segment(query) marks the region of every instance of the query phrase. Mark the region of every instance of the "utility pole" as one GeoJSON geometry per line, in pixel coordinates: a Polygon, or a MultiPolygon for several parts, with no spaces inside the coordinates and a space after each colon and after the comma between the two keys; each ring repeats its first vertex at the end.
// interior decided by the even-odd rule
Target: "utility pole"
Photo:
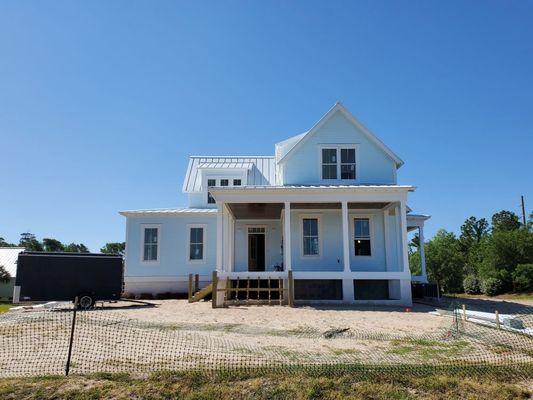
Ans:
{"type": "Polygon", "coordinates": [[[525,208],[524,201],[524,197],[522,194],[521,199],[521,203],[523,222],[524,228],[526,225],[526,219],[525,208]]]}

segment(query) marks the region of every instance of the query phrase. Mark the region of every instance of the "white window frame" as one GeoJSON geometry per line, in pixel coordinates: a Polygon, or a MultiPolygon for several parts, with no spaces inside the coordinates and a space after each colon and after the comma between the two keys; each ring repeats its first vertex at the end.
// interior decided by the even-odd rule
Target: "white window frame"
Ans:
{"type": "Polygon", "coordinates": [[[187,264],[205,264],[207,260],[207,253],[206,255],[207,247],[207,224],[187,224],[186,229],[186,252],[185,250],[187,264]],[[198,260],[191,260],[190,257],[190,238],[191,228],[203,228],[203,250],[202,252],[203,258],[198,260]]]}
{"type": "Polygon", "coordinates": [[[319,174],[319,180],[324,183],[348,183],[357,184],[359,183],[360,171],[359,144],[322,144],[318,146],[319,150],[318,152],[319,168],[318,166],[319,174]],[[324,179],[322,173],[322,149],[335,149],[336,153],[337,179],[324,179]],[[355,149],[355,179],[341,179],[341,149],[355,149]]]}
{"type": "Polygon", "coordinates": [[[322,218],[321,214],[300,214],[298,219],[299,221],[299,231],[300,253],[300,257],[303,259],[318,259],[322,258],[323,250],[322,246],[323,242],[322,229],[322,218]],[[318,255],[304,255],[304,241],[303,220],[305,219],[317,219],[318,247],[318,255]]]}
{"type": "Polygon", "coordinates": [[[140,260],[141,264],[150,265],[157,265],[160,263],[161,243],[161,224],[140,224],[141,231],[140,252],[140,260]],[[157,229],[157,260],[144,260],[145,242],[145,229],[153,229],[157,229]]]}
{"type": "Polygon", "coordinates": [[[350,219],[351,239],[351,255],[357,259],[371,259],[375,258],[376,253],[375,244],[374,217],[374,215],[370,214],[354,214],[352,213],[348,215],[350,219]],[[355,255],[355,219],[369,219],[369,231],[370,247],[371,255],[355,255]]]}

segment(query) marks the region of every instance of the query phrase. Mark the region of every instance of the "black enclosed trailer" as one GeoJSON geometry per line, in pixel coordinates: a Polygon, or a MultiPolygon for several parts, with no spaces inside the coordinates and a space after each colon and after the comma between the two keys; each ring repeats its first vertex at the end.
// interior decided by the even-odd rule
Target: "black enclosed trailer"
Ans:
{"type": "Polygon", "coordinates": [[[81,308],[91,308],[97,300],[119,300],[123,289],[123,261],[122,256],[116,255],[84,253],[23,252],[18,255],[17,271],[14,291],[13,302],[72,301],[77,297],[81,308]]]}

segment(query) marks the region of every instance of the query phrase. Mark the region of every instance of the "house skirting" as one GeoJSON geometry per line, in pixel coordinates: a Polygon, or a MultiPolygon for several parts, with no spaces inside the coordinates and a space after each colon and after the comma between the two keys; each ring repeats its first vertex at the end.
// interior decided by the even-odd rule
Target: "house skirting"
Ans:
{"type": "MultiPolygon", "coordinates": [[[[175,293],[186,294],[188,291],[188,275],[181,276],[161,276],[125,277],[125,293],[136,294],[150,294],[155,295],[163,293],[175,293]]],[[[211,276],[205,275],[200,275],[199,283],[201,287],[207,286],[211,281],[211,276]]]]}

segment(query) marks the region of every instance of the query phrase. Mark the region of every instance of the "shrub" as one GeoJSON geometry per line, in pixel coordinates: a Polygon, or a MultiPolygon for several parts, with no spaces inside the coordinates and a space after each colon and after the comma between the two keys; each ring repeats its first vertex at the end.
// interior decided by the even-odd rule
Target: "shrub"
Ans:
{"type": "Polygon", "coordinates": [[[463,283],[463,285],[465,293],[470,294],[479,294],[481,291],[481,285],[479,280],[476,276],[472,275],[468,275],[464,278],[463,283]]]}
{"type": "Polygon", "coordinates": [[[136,296],[136,299],[147,300],[153,300],[154,298],[153,294],[151,293],[141,293],[141,294],[136,296]]]}
{"type": "Polygon", "coordinates": [[[533,264],[518,264],[513,274],[513,280],[514,290],[520,292],[524,292],[533,291],[533,264]]]}
{"type": "Polygon", "coordinates": [[[498,278],[490,277],[485,279],[484,279],[481,284],[481,291],[486,295],[490,296],[494,296],[501,293],[503,288],[503,282],[498,278]]]}

